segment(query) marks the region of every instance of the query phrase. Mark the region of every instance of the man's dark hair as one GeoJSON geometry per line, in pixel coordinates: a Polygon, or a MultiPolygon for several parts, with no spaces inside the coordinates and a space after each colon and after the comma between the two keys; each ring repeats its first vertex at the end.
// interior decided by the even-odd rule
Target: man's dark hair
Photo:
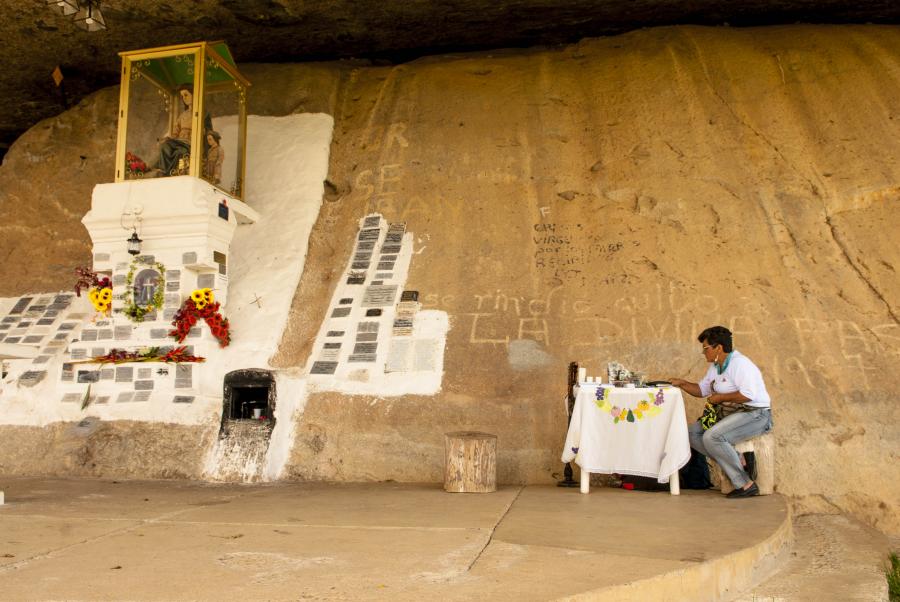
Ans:
{"type": "Polygon", "coordinates": [[[698,337],[698,341],[712,346],[721,345],[723,349],[727,354],[733,351],[732,332],[723,326],[713,326],[702,331],[698,337]]]}

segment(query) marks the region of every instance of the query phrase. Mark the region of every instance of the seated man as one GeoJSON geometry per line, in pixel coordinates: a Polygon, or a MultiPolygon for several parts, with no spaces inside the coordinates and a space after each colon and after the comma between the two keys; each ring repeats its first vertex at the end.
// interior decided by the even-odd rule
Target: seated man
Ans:
{"type": "Polygon", "coordinates": [[[705,329],[698,337],[704,357],[710,364],[706,374],[698,384],[677,378],[670,379],[673,385],[696,397],[706,397],[710,404],[721,407],[723,417],[705,432],[699,421],[689,426],[690,446],[699,452],[712,457],[719,464],[736,489],[728,494],[729,498],[751,497],[759,494],[759,487],[745,471],[744,463],[735,449],[734,444],[767,432],[772,428],[770,401],[760,370],[750,359],[733,349],[731,332],[721,325],[705,329]]]}

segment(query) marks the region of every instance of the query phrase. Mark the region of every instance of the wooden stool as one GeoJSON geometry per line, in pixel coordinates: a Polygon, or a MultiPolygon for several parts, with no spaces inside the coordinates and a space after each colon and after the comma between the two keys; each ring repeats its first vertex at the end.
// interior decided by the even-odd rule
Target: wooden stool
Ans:
{"type": "MultiPolygon", "coordinates": [[[[774,461],[775,441],[774,434],[768,433],[740,442],[734,446],[739,454],[745,452],[754,452],[756,461],[757,477],[756,482],[760,491],[760,495],[771,495],[774,491],[774,461]]],[[[708,458],[711,480],[715,486],[717,481],[722,494],[730,493],[735,487],[719,466],[712,458],[708,458]]]]}
{"type": "Polygon", "coordinates": [[[445,433],[445,447],[446,457],[444,477],[444,489],[449,492],[496,492],[496,458],[497,436],[479,432],[463,431],[457,432],[445,433]]]}

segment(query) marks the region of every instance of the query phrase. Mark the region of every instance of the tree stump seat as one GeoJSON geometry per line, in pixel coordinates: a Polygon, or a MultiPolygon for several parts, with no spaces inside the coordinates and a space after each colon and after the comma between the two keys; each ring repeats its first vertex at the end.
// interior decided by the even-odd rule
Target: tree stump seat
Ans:
{"type": "MultiPolygon", "coordinates": [[[[767,433],[738,443],[734,446],[738,453],[751,452],[755,454],[757,474],[756,482],[760,491],[760,495],[771,495],[774,491],[774,462],[775,440],[773,433],[767,433]]],[[[734,487],[730,480],[724,472],[712,458],[708,458],[711,480],[715,486],[717,482],[723,495],[733,491],[734,487]]]]}
{"type": "Polygon", "coordinates": [[[444,489],[448,492],[480,493],[496,491],[496,458],[497,436],[492,434],[470,431],[445,433],[445,454],[444,489]]]}

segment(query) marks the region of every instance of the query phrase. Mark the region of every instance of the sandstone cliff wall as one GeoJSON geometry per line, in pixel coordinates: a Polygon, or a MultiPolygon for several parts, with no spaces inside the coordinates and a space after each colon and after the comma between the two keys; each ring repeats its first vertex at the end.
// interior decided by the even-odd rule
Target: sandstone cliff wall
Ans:
{"type": "MultiPolygon", "coordinates": [[[[900,533],[898,394],[900,251],[895,230],[900,222],[900,27],[795,27],[757,29],[663,28],[555,49],[434,57],[391,68],[353,64],[250,66],[246,70],[254,85],[251,112],[261,115],[323,110],[336,118],[327,199],[312,235],[306,267],[276,365],[304,367],[362,215],[376,210],[392,221],[404,221],[417,238],[407,288],[418,290],[424,305],[450,314],[442,392],[432,397],[311,396],[301,419],[287,474],[298,479],[439,481],[444,432],[462,428],[492,431],[500,437],[499,479],[506,482],[549,482],[560,474],[566,364],[576,359],[596,374],[612,358],[659,376],[699,377],[705,368],[694,337],[705,326],[724,323],[735,331],[737,347],[760,364],[772,395],[778,444],[778,491],[793,497],[801,509],[849,511],[884,531],[900,533]]],[[[89,241],[78,220],[87,209],[92,183],[111,179],[116,90],[106,90],[60,117],[37,125],[10,149],[0,173],[2,295],[67,288],[70,268],[89,259],[89,241]]]]}

